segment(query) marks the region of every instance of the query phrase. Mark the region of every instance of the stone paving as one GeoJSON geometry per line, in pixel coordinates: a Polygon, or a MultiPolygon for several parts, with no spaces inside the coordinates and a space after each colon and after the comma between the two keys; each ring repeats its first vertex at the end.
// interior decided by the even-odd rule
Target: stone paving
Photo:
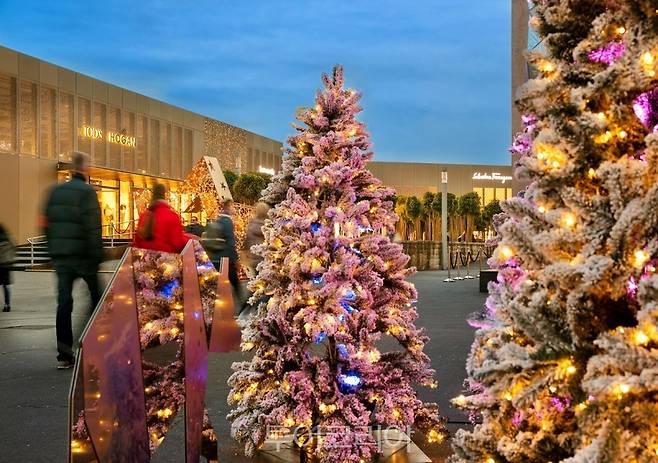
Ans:
{"type": "MultiPolygon", "coordinates": [[[[12,313],[0,313],[0,390],[3,408],[2,451],[0,455],[0,462],[65,462],[67,439],[67,399],[72,370],[59,371],[55,369],[55,275],[47,272],[28,273],[14,273],[12,313]]],[[[419,291],[418,305],[420,317],[417,324],[426,328],[431,340],[425,349],[437,371],[439,390],[421,391],[421,398],[438,402],[443,415],[449,418],[451,431],[468,425],[465,415],[450,406],[449,399],[459,394],[465,374],[464,365],[473,337],[473,330],[464,322],[468,315],[482,307],[484,296],[478,292],[478,279],[444,284],[445,272],[419,272],[412,279],[419,291]]],[[[219,436],[220,461],[237,463],[251,461],[243,457],[238,447],[229,435],[229,425],[225,418],[229,408],[225,400],[228,390],[226,383],[232,362],[247,357],[241,353],[226,354],[210,354],[207,402],[215,428],[219,436]]],[[[77,282],[74,292],[74,329],[80,333],[86,320],[85,309],[89,302],[83,282],[77,282]]],[[[183,462],[183,449],[172,440],[168,445],[162,445],[153,462],[183,462]]],[[[450,451],[448,445],[428,447],[419,441],[420,445],[435,462],[442,462],[450,451]]],[[[107,283],[110,275],[106,273],[100,277],[107,283]]]]}

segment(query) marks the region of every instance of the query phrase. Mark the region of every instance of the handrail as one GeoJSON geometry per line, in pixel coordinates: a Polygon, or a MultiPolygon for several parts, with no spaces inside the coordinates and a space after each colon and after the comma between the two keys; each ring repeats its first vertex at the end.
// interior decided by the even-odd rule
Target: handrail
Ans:
{"type": "Polygon", "coordinates": [[[35,250],[35,245],[40,244],[46,243],[47,242],[46,235],[38,235],[40,236],[31,237],[27,239],[27,240],[30,245],[30,265],[34,267],[35,254],[34,256],[35,250]]]}
{"type": "Polygon", "coordinates": [[[38,236],[27,238],[28,243],[33,244],[39,244],[44,243],[48,240],[46,240],[46,235],[40,235],[38,236]]]}

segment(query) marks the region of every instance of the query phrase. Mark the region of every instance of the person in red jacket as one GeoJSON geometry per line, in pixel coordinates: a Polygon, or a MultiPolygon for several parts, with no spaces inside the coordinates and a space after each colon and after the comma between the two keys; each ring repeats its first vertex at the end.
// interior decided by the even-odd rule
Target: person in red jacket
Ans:
{"type": "Polygon", "coordinates": [[[183,249],[189,240],[194,238],[184,232],[180,217],[170,206],[165,199],[166,193],[166,187],[162,184],[155,184],[153,191],[152,200],[147,210],[140,215],[138,226],[133,242],[133,246],[146,249],[174,253],[180,253],[183,249]]]}

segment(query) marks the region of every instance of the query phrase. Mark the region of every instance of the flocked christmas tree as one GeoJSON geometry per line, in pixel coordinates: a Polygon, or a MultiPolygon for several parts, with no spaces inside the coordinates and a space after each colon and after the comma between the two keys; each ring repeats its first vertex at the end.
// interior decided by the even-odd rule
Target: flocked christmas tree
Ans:
{"type": "Polygon", "coordinates": [[[530,54],[530,62],[540,73],[519,92],[518,103],[525,115],[527,129],[513,147],[523,153],[518,172],[531,181],[524,196],[502,204],[508,218],[499,228],[500,242],[493,259],[499,270],[498,282],[493,284],[467,365],[469,391],[453,401],[471,412],[478,422],[472,431],[460,431],[454,441],[454,462],[566,462],[571,463],[658,462],[658,249],[658,2],[654,0],[536,0],[531,24],[537,28],[547,55],[530,54]]]}
{"type": "Polygon", "coordinates": [[[264,195],[276,204],[264,228],[265,242],[257,252],[264,257],[253,285],[256,299],[269,295],[269,301],[260,305],[258,315],[243,336],[243,349],[253,351],[253,360],[234,364],[229,402],[236,407],[230,414],[233,436],[245,444],[246,455],[253,455],[270,433],[282,432],[280,428],[316,427],[312,448],[320,461],[341,463],[368,461],[377,453],[374,437],[366,428],[377,425],[405,427],[415,425],[432,443],[442,440],[445,432],[435,404],[422,403],[417,397],[414,385],[436,387],[429,359],[423,350],[428,338],[414,325],[416,290],[406,279],[412,270],[405,268],[409,258],[387,235],[394,231],[393,191],[382,186],[365,167],[372,155],[364,125],[357,120],[359,93],[343,87],[342,68],[336,67],[331,77],[323,76],[325,88],[317,94],[315,107],[300,111],[296,118],[305,125],[296,127],[297,134],[289,138],[282,169],[264,195]],[[401,347],[392,352],[380,352],[381,341],[388,336],[401,347]]]}

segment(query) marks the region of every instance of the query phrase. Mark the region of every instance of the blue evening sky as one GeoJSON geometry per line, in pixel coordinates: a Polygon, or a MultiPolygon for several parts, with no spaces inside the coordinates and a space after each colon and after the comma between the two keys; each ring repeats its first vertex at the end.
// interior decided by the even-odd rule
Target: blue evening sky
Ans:
{"type": "Polygon", "coordinates": [[[0,44],[97,78],[282,141],[291,133],[290,123],[298,106],[310,106],[322,72],[329,71],[334,63],[344,64],[348,85],[364,92],[362,119],[369,125],[377,160],[431,162],[509,164],[507,149],[510,139],[510,0],[334,0],[242,0],[148,1],[0,0],[0,44]]]}

